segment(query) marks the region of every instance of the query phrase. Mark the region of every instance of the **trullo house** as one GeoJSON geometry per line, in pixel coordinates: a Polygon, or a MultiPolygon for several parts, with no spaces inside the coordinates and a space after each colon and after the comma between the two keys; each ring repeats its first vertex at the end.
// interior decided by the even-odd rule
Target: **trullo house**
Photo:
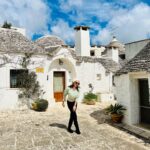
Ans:
{"type": "Polygon", "coordinates": [[[80,88],[80,101],[82,101],[84,94],[89,91],[89,83],[93,88],[93,92],[98,94],[101,101],[106,101],[113,100],[114,96],[113,89],[114,89],[113,78],[114,73],[120,68],[123,62],[124,56],[124,46],[120,43],[114,38],[108,45],[104,46],[91,46],[90,43],[89,27],[85,26],[78,26],[74,28],[75,36],[75,47],[71,47],[65,44],[65,42],[60,38],[56,36],[51,35],[47,35],[40,38],[35,41],[28,40],[25,36],[18,31],[11,29],[0,29],[0,80],[0,109],[18,108],[18,98],[20,79],[17,78],[18,74],[22,72],[23,70],[22,66],[18,63],[21,58],[27,53],[32,53],[31,61],[32,63],[28,66],[28,70],[36,72],[38,81],[39,81],[41,87],[45,92],[43,98],[48,100],[50,105],[54,104],[63,100],[63,92],[66,87],[71,84],[74,79],[77,79],[81,81],[80,88]]]}

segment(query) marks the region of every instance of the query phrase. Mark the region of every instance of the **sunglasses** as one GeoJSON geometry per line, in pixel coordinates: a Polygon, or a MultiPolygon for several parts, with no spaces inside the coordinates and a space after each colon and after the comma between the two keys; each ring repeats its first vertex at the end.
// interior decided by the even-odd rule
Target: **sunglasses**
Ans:
{"type": "Polygon", "coordinates": [[[75,83],[79,85],[81,84],[77,82],[76,82],[75,83]]]}

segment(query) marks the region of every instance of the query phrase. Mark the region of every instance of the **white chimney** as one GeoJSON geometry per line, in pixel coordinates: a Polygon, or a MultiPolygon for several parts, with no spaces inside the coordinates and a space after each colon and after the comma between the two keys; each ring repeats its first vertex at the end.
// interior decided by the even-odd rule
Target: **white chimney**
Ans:
{"type": "Polygon", "coordinates": [[[90,56],[90,39],[89,30],[90,28],[86,26],[78,26],[74,28],[75,30],[75,49],[78,56],[90,56]]]}
{"type": "Polygon", "coordinates": [[[108,48],[108,53],[107,51],[108,55],[107,53],[108,57],[111,57],[113,61],[117,62],[118,64],[119,60],[119,49],[121,45],[121,43],[119,43],[117,39],[115,38],[117,37],[113,37],[113,40],[109,43],[108,48]]]}
{"type": "Polygon", "coordinates": [[[112,47],[111,50],[112,55],[111,53],[112,57],[112,60],[118,63],[119,61],[119,52],[118,48],[116,48],[112,47]]]}

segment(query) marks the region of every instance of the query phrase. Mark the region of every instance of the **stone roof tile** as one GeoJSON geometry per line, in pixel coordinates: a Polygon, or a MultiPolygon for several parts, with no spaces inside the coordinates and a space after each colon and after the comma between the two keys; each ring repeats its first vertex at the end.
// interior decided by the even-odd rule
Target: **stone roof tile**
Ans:
{"type": "Polygon", "coordinates": [[[127,74],[125,73],[132,72],[136,72],[145,71],[150,72],[150,41],[137,55],[133,58],[122,68],[116,72],[116,75],[127,74]]]}
{"type": "Polygon", "coordinates": [[[24,36],[20,33],[16,31],[10,29],[6,29],[4,30],[0,30],[0,51],[5,52],[29,52],[33,53],[31,52],[40,53],[44,53],[44,49],[33,42],[29,40],[24,36]]]}
{"type": "MultiPolygon", "coordinates": [[[[34,53],[47,54],[51,54],[51,58],[55,56],[55,52],[62,46],[52,45],[54,46],[49,45],[51,43],[49,37],[45,39],[38,39],[40,40],[44,40],[44,42],[42,41],[44,44],[44,48],[43,48],[37,44],[36,43],[38,42],[33,42],[29,40],[24,36],[20,33],[10,29],[5,29],[7,30],[0,30],[0,51],[3,52],[7,52],[18,53],[16,52],[23,53],[30,53],[28,52],[34,53]],[[48,40],[48,46],[47,43],[47,39],[48,40]],[[45,46],[46,44],[46,48],[45,46]]],[[[102,64],[108,71],[115,72],[119,69],[120,69],[120,65],[110,59],[95,58],[88,56],[89,57],[83,56],[77,56],[75,51],[70,48],[67,48],[70,52],[73,58],[76,59],[76,62],[87,62],[94,63],[98,62],[102,64]]],[[[63,41],[60,41],[60,44],[64,45],[63,41]]]]}
{"type": "Polygon", "coordinates": [[[109,71],[114,73],[121,68],[121,65],[110,59],[96,58],[94,58],[86,56],[77,56],[76,58],[78,63],[79,61],[80,63],[84,61],[84,62],[97,63],[95,62],[101,63],[104,67],[106,69],[109,71]]]}
{"type": "Polygon", "coordinates": [[[43,47],[44,48],[50,47],[53,46],[58,46],[65,45],[65,42],[63,40],[56,36],[50,35],[46,35],[48,36],[44,36],[36,40],[35,43],[38,44],[38,45],[43,47]]]}

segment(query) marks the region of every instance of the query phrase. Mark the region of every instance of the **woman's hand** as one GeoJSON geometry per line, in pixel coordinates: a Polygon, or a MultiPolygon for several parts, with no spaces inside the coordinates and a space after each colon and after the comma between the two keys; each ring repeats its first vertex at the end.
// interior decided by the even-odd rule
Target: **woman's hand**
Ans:
{"type": "Polygon", "coordinates": [[[62,105],[64,108],[65,106],[65,104],[63,100],[62,105]]]}
{"type": "Polygon", "coordinates": [[[76,105],[73,106],[73,111],[76,111],[76,105]]]}

